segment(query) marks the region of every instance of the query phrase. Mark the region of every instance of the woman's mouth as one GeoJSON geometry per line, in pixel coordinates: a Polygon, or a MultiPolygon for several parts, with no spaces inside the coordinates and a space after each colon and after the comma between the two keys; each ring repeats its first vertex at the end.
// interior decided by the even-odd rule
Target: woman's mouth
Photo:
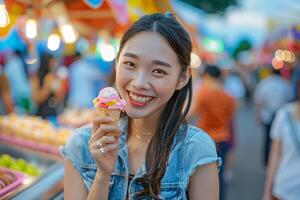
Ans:
{"type": "Polygon", "coordinates": [[[145,106],[154,99],[155,99],[155,97],[143,95],[138,94],[130,92],[131,91],[128,91],[129,97],[129,103],[133,104],[131,105],[142,107],[140,106],[145,106]]]}

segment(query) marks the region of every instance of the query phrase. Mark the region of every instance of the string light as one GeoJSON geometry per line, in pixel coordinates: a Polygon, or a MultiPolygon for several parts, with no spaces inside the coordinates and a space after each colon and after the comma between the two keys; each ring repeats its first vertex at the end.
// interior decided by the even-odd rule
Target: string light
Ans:
{"type": "Polygon", "coordinates": [[[75,30],[71,24],[66,23],[59,26],[60,31],[62,35],[62,37],[65,43],[74,43],[77,39],[77,34],[75,30]]]}
{"type": "Polygon", "coordinates": [[[59,49],[60,43],[60,37],[56,34],[54,33],[52,34],[48,37],[47,44],[48,49],[52,51],[57,51],[55,50],[59,49]]]}
{"type": "Polygon", "coordinates": [[[37,35],[37,24],[36,20],[32,19],[28,19],[30,20],[27,20],[25,27],[25,33],[27,38],[32,39],[36,37],[37,35]]]}
{"type": "Polygon", "coordinates": [[[0,0],[0,28],[6,27],[10,22],[10,19],[7,11],[3,1],[0,0]]]}

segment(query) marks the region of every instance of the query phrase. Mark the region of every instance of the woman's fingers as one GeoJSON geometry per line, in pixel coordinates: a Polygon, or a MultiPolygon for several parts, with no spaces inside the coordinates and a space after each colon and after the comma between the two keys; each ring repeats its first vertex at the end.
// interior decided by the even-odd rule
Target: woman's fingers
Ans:
{"type": "Polygon", "coordinates": [[[109,144],[113,144],[117,142],[116,141],[114,137],[115,136],[104,136],[100,139],[95,141],[96,142],[91,143],[92,146],[90,147],[95,148],[101,148],[109,144]]]}
{"type": "Polygon", "coordinates": [[[118,143],[114,143],[112,144],[108,144],[100,148],[93,148],[91,151],[92,154],[96,156],[96,159],[98,159],[106,154],[111,152],[112,151],[118,150],[119,146],[119,144],[118,143]]]}
{"type": "Polygon", "coordinates": [[[104,147],[103,147],[99,149],[100,153],[104,154],[111,151],[117,150],[119,147],[120,146],[116,143],[112,144],[105,145],[104,147]]]}
{"type": "Polygon", "coordinates": [[[100,126],[100,125],[104,124],[108,124],[112,122],[112,121],[113,120],[108,117],[99,117],[95,116],[93,119],[92,124],[93,125],[92,128],[93,133],[97,132],[96,131],[100,126]]]}
{"type": "Polygon", "coordinates": [[[102,124],[93,134],[90,140],[90,143],[92,143],[100,139],[101,138],[106,135],[114,136],[115,138],[115,139],[119,137],[120,131],[120,130],[117,126],[111,125],[102,124]]]}

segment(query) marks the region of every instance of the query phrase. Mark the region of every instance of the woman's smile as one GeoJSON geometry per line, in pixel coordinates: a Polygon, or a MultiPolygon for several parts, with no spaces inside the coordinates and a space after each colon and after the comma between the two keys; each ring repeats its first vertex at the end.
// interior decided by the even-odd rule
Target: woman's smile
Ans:
{"type": "Polygon", "coordinates": [[[152,96],[148,96],[136,93],[130,91],[126,91],[128,92],[129,99],[129,103],[133,105],[134,106],[138,107],[142,107],[147,105],[154,99],[156,98],[152,96]]]}

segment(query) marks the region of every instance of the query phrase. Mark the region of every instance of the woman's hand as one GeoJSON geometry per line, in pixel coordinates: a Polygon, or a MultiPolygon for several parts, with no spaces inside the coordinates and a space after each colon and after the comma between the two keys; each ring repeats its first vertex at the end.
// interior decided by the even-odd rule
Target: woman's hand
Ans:
{"type": "Polygon", "coordinates": [[[93,120],[93,129],[91,138],[89,142],[89,147],[92,154],[101,172],[102,173],[107,176],[110,176],[114,169],[116,160],[118,154],[119,146],[119,141],[120,129],[115,125],[110,124],[113,121],[108,118],[104,117],[95,117],[93,120]]]}

